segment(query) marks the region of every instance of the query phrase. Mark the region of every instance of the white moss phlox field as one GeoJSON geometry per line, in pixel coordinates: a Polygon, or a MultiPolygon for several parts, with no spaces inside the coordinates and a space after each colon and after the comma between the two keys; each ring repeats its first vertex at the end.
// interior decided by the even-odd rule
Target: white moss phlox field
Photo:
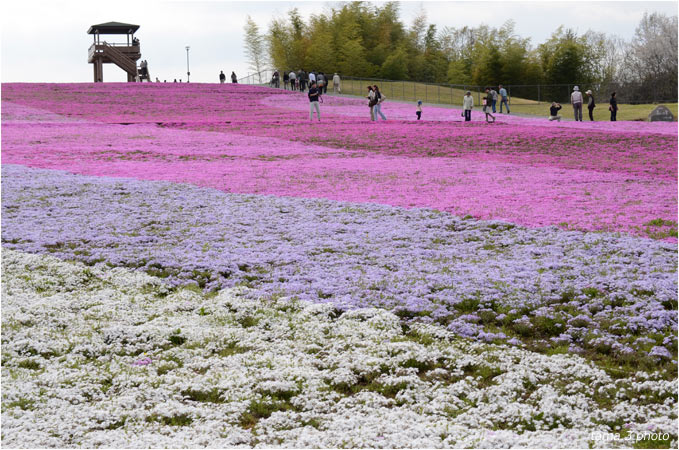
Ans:
{"type": "Polygon", "coordinates": [[[676,448],[676,384],[644,372],[616,380],[590,362],[578,356],[537,354],[517,347],[484,344],[460,339],[441,326],[426,324],[403,325],[396,315],[381,309],[360,309],[341,313],[328,304],[313,304],[273,296],[252,301],[239,288],[206,294],[187,288],[171,289],[158,278],[125,269],[66,262],[51,257],[4,250],[2,296],[2,445],[6,447],[385,447],[632,447],[635,442],[628,437],[651,433],[671,435],[676,448]],[[617,430],[628,438],[613,439],[610,430],[617,430]]]}

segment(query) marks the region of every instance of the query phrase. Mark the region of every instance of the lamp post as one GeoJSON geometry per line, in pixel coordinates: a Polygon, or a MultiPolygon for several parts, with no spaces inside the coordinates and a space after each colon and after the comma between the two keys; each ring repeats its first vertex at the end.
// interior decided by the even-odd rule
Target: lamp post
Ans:
{"type": "Polygon", "coordinates": [[[190,46],[186,46],[187,60],[187,84],[189,81],[190,74],[189,65],[189,54],[190,46]]]}

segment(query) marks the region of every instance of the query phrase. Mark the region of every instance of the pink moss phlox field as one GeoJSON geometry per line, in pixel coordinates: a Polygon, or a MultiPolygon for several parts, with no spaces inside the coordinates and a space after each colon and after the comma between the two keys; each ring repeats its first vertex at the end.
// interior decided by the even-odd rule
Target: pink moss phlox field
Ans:
{"type": "Polygon", "coordinates": [[[231,192],[281,195],[379,203],[408,207],[430,207],[460,215],[471,215],[483,219],[501,219],[529,226],[558,225],[565,228],[627,232],[676,242],[677,190],[677,131],[675,123],[551,123],[537,119],[502,116],[494,126],[479,122],[461,123],[457,110],[427,106],[422,122],[414,122],[414,106],[387,101],[383,109],[389,121],[372,124],[362,99],[326,96],[322,107],[323,123],[308,124],[308,102],[303,94],[246,86],[196,84],[120,84],[4,84],[2,92],[2,143],[4,163],[65,170],[88,175],[117,176],[190,183],[231,192]]]}

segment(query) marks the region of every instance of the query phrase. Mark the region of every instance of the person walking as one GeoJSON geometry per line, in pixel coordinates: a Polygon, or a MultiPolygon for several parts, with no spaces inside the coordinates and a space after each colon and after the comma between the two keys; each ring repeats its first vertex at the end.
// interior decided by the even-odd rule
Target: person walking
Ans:
{"type": "Polygon", "coordinates": [[[317,88],[318,86],[319,91],[323,94],[326,81],[323,72],[319,72],[316,78],[317,88]]]}
{"type": "Polygon", "coordinates": [[[492,112],[495,113],[496,113],[496,106],[498,98],[498,94],[496,90],[495,89],[491,87],[490,90],[491,102],[492,112]]]}
{"type": "Polygon", "coordinates": [[[561,117],[558,113],[558,111],[563,107],[558,103],[553,101],[550,107],[550,112],[549,121],[553,121],[555,120],[560,122],[561,118],[561,117]]]}
{"type": "Polygon", "coordinates": [[[324,85],[323,86],[323,94],[325,94],[327,93],[327,89],[329,82],[329,80],[327,76],[326,76],[322,71],[321,74],[323,78],[324,85]]]}
{"type": "Polygon", "coordinates": [[[500,84],[499,87],[499,95],[501,100],[500,107],[500,113],[502,113],[502,105],[504,104],[506,108],[507,112],[507,114],[510,114],[510,109],[508,105],[508,94],[506,89],[500,84]]]}
{"type": "Polygon", "coordinates": [[[332,80],[333,82],[333,92],[341,94],[341,84],[340,86],[341,80],[339,74],[335,72],[332,80]]]}
{"type": "Polygon", "coordinates": [[[422,119],[421,118],[422,112],[422,101],[418,99],[416,111],[417,119],[418,120],[422,119]]]}
{"type": "Polygon", "coordinates": [[[294,71],[294,70],[289,72],[289,78],[291,89],[292,91],[296,90],[296,75],[294,71]]]}
{"type": "Polygon", "coordinates": [[[310,102],[310,114],[309,112],[310,122],[314,121],[313,120],[313,113],[314,109],[315,109],[319,123],[321,119],[319,103],[319,99],[320,95],[319,91],[314,82],[312,82],[309,89],[308,93],[308,97],[310,102]]]}
{"type": "Polygon", "coordinates": [[[379,121],[379,116],[385,121],[387,120],[385,116],[381,111],[381,105],[386,98],[380,91],[377,85],[373,85],[373,90],[375,94],[376,102],[374,108],[373,115],[376,121],[379,121]]]}
{"type": "Polygon", "coordinates": [[[590,121],[594,121],[593,115],[593,111],[596,106],[594,97],[591,90],[588,90],[585,92],[588,96],[588,106],[587,106],[589,114],[590,121]]]}
{"type": "Polygon", "coordinates": [[[309,83],[313,82],[316,83],[317,79],[316,77],[316,73],[313,71],[309,73],[309,83]]]}
{"type": "Polygon", "coordinates": [[[491,114],[492,106],[492,96],[490,88],[486,88],[486,97],[482,98],[483,106],[482,110],[485,114],[485,118],[487,123],[495,123],[495,117],[491,114]],[[491,117],[492,121],[489,120],[491,117]]]}
{"type": "Polygon", "coordinates": [[[466,93],[464,97],[463,98],[463,106],[465,121],[471,121],[471,114],[473,106],[473,98],[470,91],[466,91],[466,93]]]}
{"type": "Polygon", "coordinates": [[[574,86],[573,91],[571,95],[571,103],[573,107],[575,120],[578,121],[582,121],[582,110],[583,98],[582,94],[579,90],[579,86],[574,86]]]}
{"type": "Polygon", "coordinates": [[[368,94],[366,98],[368,99],[368,104],[370,111],[370,113],[371,121],[375,121],[374,112],[374,108],[373,108],[376,103],[375,96],[372,85],[367,87],[368,91],[368,94]]]}
{"type": "Polygon", "coordinates": [[[303,68],[301,69],[299,73],[300,90],[304,91],[305,89],[306,91],[307,81],[307,75],[303,68]]]}
{"type": "Polygon", "coordinates": [[[238,79],[235,73],[235,71],[232,71],[231,78],[231,80],[233,84],[237,84],[238,83],[238,79]]]}
{"type": "Polygon", "coordinates": [[[617,101],[616,94],[617,93],[613,92],[610,99],[609,104],[609,110],[611,114],[611,118],[609,119],[612,121],[617,121],[617,117],[618,105],[617,101]]]}
{"type": "Polygon", "coordinates": [[[224,84],[226,80],[226,77],[222,70],[219,75],[220,84],[224,84]]]}
{"type": "Polygon", "coordinates": [[[284,71],[283,79],[284,85],[284,89],[287,90],[288,90],[289,86],[289,73],[284,71]]]}

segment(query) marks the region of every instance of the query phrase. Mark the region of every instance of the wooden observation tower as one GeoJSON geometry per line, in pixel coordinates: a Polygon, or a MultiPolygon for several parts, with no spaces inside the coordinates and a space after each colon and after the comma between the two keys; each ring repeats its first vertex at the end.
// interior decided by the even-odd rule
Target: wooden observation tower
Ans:
{"type": "MultiPolygon", "coordinates": [[[[116,22],[102,23],[104,24],[92,25],[86,33],[94,35],[94,43],[90,46],[88,56],[88,63],[94,64],[94,82],[103,82],[103,64],[107,63],[111,63],[115,64],[127,73],[127,82],[137,81],[140,74],[137,67],[137,60],[141,59],[140,45],[139,40],[134,37],[134,33],[139,29],[139,25],[128,24],[116,22]],[[101,40],[101,35],[126,35],[126,43],[114,43],[101,40]]],[[[149,80],[148,73],[146,69],[145,78],[149,80]]]]}

